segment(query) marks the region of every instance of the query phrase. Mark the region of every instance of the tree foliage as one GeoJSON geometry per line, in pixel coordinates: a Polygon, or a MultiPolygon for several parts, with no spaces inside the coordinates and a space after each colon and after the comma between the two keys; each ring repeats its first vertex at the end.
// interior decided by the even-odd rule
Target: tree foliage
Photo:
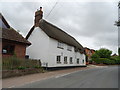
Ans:
{"type": "Polygon", "coordinates": [[[110,58],[110,57],[112,53],[112,51],[109,51],[111,50],[104,48],[102,48],[98,50],[97,49],[96,54],[101,58],[110,58]]]}
{"type": "Polygon", "coordinates": [[[96,59],[100,58],[95,52],[91,57],[92,59],[96,59]]]}
{"type": "MultiPolygon", "coordinates": [[[[100,63],[109,65],[116,64],[120,64],[120,57],[118,56],[113,56],[115,57],[111,56],[112,52],[112,51],[109,50],[104,48],[102,48],[98,50],[91,56],[92,60],[93,61],[98,64],[102,64],[100,63]]],[[[120,49],[119,50],[120,52],[120,49]]],[[[120,53],[119,54],[120,56],[120,53]]]]}
{"type": "Polygon", "coordinates": [[[118,51],[119,57],[120,55],[120,48],[119,46],[118,51]]]}

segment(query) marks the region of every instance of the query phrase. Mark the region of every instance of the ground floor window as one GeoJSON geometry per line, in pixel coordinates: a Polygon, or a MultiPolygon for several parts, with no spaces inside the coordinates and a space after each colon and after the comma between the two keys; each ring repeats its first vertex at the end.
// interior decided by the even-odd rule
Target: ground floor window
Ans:
{"type": "Polygon", "coordinates": [[[67,56],[65,56],[64,59],[64,64],[67,64],[67,56]]]}
{"type": "Polygon", "coordinates": [[[84,58],[82,61],[84,65],[84,58]]]}
{"type": "Polygon", "coordinates": [[[77,60],[77,64],[79,64],[79,57],[77,60]]]}
{"type": "Polygon", "coordinates": [[[2,53],[5,54],[14,54],[15,45],[8,45],[10,44],[2,46],[2,53]]]}
{"type": "Polygon", "coordinates": [[[72,57],[70,57],[70,64],[73,64],[72,57]]]}
{"type": "Polygon", "coordinates": [[[58,63],[56,64],[61,64],[61,56],[57,56],[56,62],[58,63]]]}

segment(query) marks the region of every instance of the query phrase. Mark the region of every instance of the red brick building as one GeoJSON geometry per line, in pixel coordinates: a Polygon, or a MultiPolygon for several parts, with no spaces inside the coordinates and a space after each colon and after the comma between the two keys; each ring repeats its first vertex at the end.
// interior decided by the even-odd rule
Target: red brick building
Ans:
{"type": "Polygon", "coordinates": [[[90,59],[91,61],[91,57],[95,52],[95,50],[94,49],[90,49],[86,47],[84,48],[87,58],[87,63],[89,64],[90,59]]]}
{"type": "Polygon", "coordinates": [[[0,52],[2,55],[2,57],[7,57],[15,55],[14,54],[18,57],[21,58],[25,58],[26,48],[28,46],[32,44],[28,41],[21,35],[15,30],[10,27],[10,26],[2,15],[1,13],[0,15],[0,35],[1,33],[0,38],[0,52]]]}

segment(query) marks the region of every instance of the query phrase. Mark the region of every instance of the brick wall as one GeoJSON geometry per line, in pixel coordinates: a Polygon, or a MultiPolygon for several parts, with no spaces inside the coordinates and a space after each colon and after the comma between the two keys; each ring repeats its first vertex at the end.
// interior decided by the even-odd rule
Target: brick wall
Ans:
{"type": "MultiPolygon", "coordinates": [[[[14,53],[15,53],[18,58],[25,58],[26,49],[26,45],[24,44],[15,43],[11,42],[3,42],[2,45],[3,46],[8,44],[15,45],[14,53]]],[[[14,56],[12,54],[2,54],[2,57],[7,57],[14,56]]],[[[1,51],[2,53],[2,50],[1,51]]]]}
{"type": "Polygon", "coordinates": [[[15,54],[18,56],[16,57],[23,58],[25,57],[26,50],[26,46],[24,45],[16,44],[15,47],[15,54]]]}

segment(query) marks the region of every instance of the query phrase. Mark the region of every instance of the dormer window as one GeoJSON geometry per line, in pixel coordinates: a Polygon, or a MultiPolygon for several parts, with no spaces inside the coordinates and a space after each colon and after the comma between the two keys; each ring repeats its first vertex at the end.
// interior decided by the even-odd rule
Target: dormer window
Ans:
{"type": "Polygon", "coordinates": [[[72,51],[72,46],[67,45],[67,49],[68,51],[72,51]]]}
{"type": "Polygon", "coordinates": [[[62,42],[58,42],[58,43],[57,47],[63,49],[64,49],[64,44],[62,42]]]}

